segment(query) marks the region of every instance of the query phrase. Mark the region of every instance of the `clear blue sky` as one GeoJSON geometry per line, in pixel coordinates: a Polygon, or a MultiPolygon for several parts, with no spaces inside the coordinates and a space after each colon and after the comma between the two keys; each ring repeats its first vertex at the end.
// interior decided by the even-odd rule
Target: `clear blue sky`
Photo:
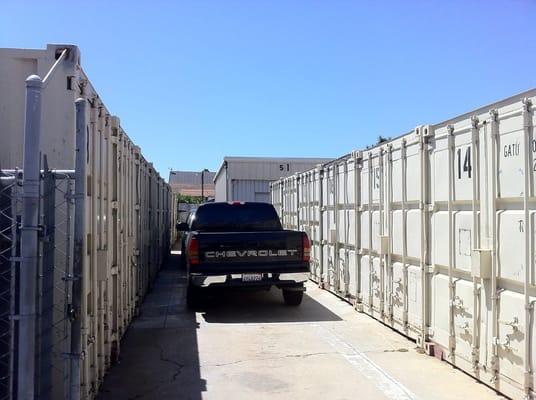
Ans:
{"type": "Polygon", "coordinates": [[[80,46],[83,67],[112,113],[121,117],[123,128],[166,178],[169,168],[190,170],[217,169],[225,155],[254,156],[311,156],[336,157],[375,142],[378,135],[397,136],[422,123],[434,123],[536,86],[536,54],[535,47],[536,1],[479,1],[235,1],[48,1],[2,0],[0,6],[0,47],[44,48],[47,43],[71,43],[80,46]]]}

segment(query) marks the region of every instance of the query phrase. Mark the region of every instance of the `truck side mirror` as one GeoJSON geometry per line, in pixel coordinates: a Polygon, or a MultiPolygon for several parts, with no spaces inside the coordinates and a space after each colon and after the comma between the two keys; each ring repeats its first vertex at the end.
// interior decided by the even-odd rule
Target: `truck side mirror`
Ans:
{"type": "Polygon", "coordinates": [[[187,223],[181,222],[183,223],[177,223],[176,226],[176,230],[179,231],[189,231],[189,227],[187,223]]]}

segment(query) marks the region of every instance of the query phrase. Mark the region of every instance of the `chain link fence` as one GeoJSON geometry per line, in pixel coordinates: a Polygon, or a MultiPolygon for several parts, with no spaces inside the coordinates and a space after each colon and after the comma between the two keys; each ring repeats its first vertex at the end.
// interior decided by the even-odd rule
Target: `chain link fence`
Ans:
{"type": "MultiPolygon", "coordinates": [[[[54,171],[44,170],[40,176],[39,227],[39,244],[37,248],[38,267],[36,309],[36,364],[35,389],[36,397],[40,399],[56,399],[67,398],[69,383],[71,301],[72,303],[74,207],[73,197],[74,185],[74,173],[69,171],[54,171]]],[[[22,171],[0,171],[0,400],[16,399],[17,366],[17,348],[18,284],[20,229],[22,202],[22,171]]]]}
{"type": "Polygon", "coordinates": [[[0,171],[0,178],[0,400],[8,400],[12,398],[15,360],[14,361],[15,329],[14,322],[11,316],[15,314],[16,302],[16,260],[19,255],[18,232],[20,221],[20,212],[21,206],[20,199],[21,185],[16,172],[6,172],[0,171]]]}

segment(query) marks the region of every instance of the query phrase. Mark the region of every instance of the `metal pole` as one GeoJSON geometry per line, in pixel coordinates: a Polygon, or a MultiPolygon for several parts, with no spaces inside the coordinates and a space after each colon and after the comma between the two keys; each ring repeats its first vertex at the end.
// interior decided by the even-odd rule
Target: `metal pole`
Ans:
{"type": "Polygon", "coordinates": [[[201,171],[201,195],[203,202],[204,200],[204,171],[205,170],[201,171]]]}
{"type": "Polygon", "coordinates": [[[76,109],[76,145],[75,168],[75,214],[73,268],[73,286],[71,316],[71,344],[70,355],[71,359],[70,370],[70,390],[69,395],[70,400],[79,400],[81,397],[81,368],[82,348],[81,325],[81,306],[82,300],[84,249],[85,223],[86,181],[87,145],[86,102],[84,98],[80,98],[75,101],[76,109]]]}
{"type": "Polygon", "coordinates": [[[38,220],[40,188],[40,167],[39,158],[42,80],[38,75],[31,75],[26,80],[26,97],[24,155],[23,165],[24,169],[23,182],[23,206],[21,236],[21,257],[20,272],[18,354],[18,388],[17,393],[19,399],[35,399],[35,367],[36,345],[36,306],[38,263],[38,220]]]}
{"type": "Polygon", "coordinates": [[[54,280],[55,258],[55,229],[56,223],[55,219],[56,197],[56,181],[54,173],[49,170],[45,155],[44,160],[43,195],[43,225],[46,227],[47,237],[43,244],[43,255],[41,284],[42,291],[40,308],[38,329],[40,333],[40,363],[37,375],[38,386],[39,388],[38,397],[43,400],[52,398],[52,388],[53,382],[52,378],[54,342],[53,334],[54,332],[54,323],[53,319],[54,309],[54,280]]]}

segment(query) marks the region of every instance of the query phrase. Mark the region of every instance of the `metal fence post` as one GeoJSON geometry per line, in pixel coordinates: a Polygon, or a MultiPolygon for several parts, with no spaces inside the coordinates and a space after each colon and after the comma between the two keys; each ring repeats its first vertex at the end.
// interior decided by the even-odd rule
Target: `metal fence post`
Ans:
{"type": "Polygon", "coordinates": [[[56,177],[48,168],[46,161],[46,156],[44,156],[43,199],[43,224],[46,230],[47,237],[43,244],[43,258],[41,274],[41,298],[38,327],[40,334],[40,341],[39,345],[40,349],[37,379],[39,389],[38,394],[39,399],[44,400],[52,398],[53,372],[53,353],[54,341],[53,336],[54,332],[54,296],[55,252],[55,236],[56,222],[55,218],[56,198],[56,177]]]}
{"type": "Polygon", "coordinates": [[[75,214],[74,237],[73,272],[73,289],[71,315],[72,320],[71,329],[71,343],[70,388],[70,400],[79,400],[81,397],[81,369],[82,349],[81,326],[81,315],[83,275],[84,249],[85,223],[86,181],[87,145],[86,100],[82,98],[75,100],[76,110],[76,147],[75,170],[75,214]]]}
{"type": "Polygon", "coordinates": [[[23,205],[21,235],[20,293],[18,345],[18,388],[17,393],[19,399],[33,399],[35,394],[36,320],[36,285],[38,270],[38,219],[40,188],[40,162],[39,158],[41,107],[41,99],[42,79],[36,75],[30,75],[26,81],[26,101],[24,143],[23,205]]]}

